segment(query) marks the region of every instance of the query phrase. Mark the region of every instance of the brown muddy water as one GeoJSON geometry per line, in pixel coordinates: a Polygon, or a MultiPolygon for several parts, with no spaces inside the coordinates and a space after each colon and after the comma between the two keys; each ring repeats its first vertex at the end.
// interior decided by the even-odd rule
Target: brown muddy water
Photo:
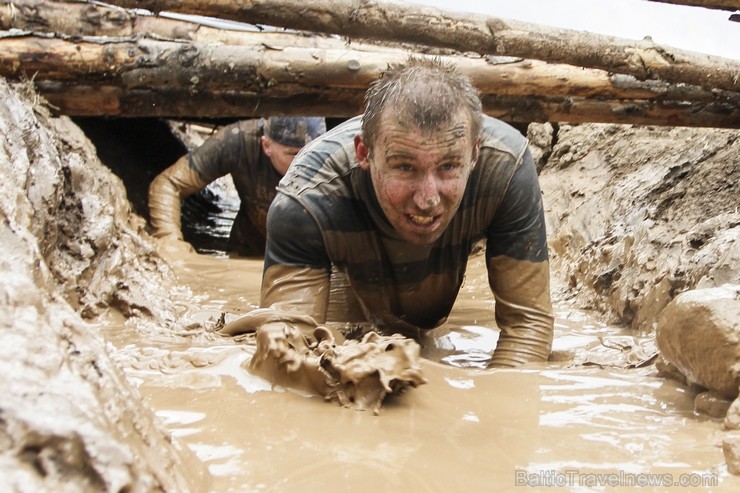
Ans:
{"type": "MultiPolygon", "coordinates": [[[[693,413],[694,391],[657,375],[653,365],[623,369],[631,339],[621,329],[601,324],[563,302],[557,302],[555,349],[565,360],[514,370],[483,370],[497,338],[489,298],[484,264],[481,258],[473,258],[458,302],[446,326],[434,330],[423,342],[424,370],[428,383],[384,403],[380,415],[340,407],[317,398],[274,386],[242,368],[255,351],[251,339],[234,340],[193,328],[194,337],[143,336],[135,327],[112,318],[103,329],[114,356],[169,432],[191,448],[211,473],[212,481],[205,491],[220,492],[404,491],[423,492],[504,491],[740,491],[740,479],[727,473],[721,447],[722,423],[693,413]]],[[[172,293],[181,305],[184,326],[209,326],[223,313],[241,313],[257,307],[262,261],[192,254],[170,261],[182,281],[192,290],[172,293]]],[[[650,349],[649,339],[640,345],[650,349]]]]}

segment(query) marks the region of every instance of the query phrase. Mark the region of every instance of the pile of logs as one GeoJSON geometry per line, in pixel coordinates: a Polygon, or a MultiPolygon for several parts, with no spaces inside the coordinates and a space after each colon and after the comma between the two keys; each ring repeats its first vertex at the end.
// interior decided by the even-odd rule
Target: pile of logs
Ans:
{"type": "MultiPolygon", "coordinates": [[[[597,122],[740,128],[740,61],[658,46],[649,39],[637,42],[607,36],[546,27],[479,15],[454,13],[426,7],[358,0],[354,1],[254,0],[238,2],[227,0],[110,0],[108,4],[84,1],[0,0],[0,75],[12,80],[29,79],[59,113],[80,116],[203,118],[240,118],[278,114],[314,114],[342,118],[361,113],[365,89],[388,65],[405,61],[410,55],[440,57],[456,64],[479,88],[486,113],[511,122],[597,122]]],[[[736,0],[722,0],[719,4],[730,5],[736,0]]]]}

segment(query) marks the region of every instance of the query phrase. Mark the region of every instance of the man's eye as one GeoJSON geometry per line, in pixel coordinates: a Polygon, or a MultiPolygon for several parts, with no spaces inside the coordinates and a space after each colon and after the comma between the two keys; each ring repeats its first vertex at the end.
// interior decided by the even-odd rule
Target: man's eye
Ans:
{"type": "Polygon", "coordinates": [[[440,171],[450,171],[454,170],[459,166],[457,165],[459,164],[450,162],[451,163],[445,163],[439,166],[440,171]]]}
{"type": "Polygon", "coordinates": [[[409,172],[413,171],[413,167],[409,164],[400,164],[396,166],[396,168],[397,170],[405,172],[409,172]]]}

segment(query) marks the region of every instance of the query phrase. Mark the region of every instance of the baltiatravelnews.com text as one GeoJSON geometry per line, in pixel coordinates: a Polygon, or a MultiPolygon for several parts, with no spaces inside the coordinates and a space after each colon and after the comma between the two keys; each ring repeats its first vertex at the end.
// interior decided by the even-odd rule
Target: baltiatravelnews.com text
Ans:
{"type": "Polygon", "coordinates": [[[719,482],[718,475],[713,473],[683,473],[679,474],[665,473],[632,473],[621,470],[617,472],[585,472],[576,469],[568,470],[543,470],[533,471],[522,469],[516,469],[514,477],[515,486],[530,487],[635,487],[695,487],[718,486],[719,482]]]}

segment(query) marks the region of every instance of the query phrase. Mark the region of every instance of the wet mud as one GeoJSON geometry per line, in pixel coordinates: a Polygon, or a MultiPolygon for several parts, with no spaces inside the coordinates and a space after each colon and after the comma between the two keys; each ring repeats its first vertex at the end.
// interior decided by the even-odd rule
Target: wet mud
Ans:
{"type": "MultiPolygon", "coordinates": [[[[539,491],[545,486],[556,491],[627,491],[631,481],[672,481],[669,489],[664,483],[640,487],[640,491],[688,491],[679,482],[701,482],[712,491],[733,491],[740,486],[740,478],[728,474],[722,452],[721,421],[694,413],[695,390],[659,376],[653,364],[631,368],[624,357],[640,342],[622,328],[606,325],[567,302],[557,303],[555,350],[565,360],[514,370],[484,370],[489,348],[495,346],[497,334],[491,327],[491,303],[479,290],[488,283],[482,258],[472,261],[463,291],[448,322],[422,340],[422,369],[428,383],[384,402],[380,415],[329,404],[314,393],[285,388],[247,370],[257,346],[253,336],[198,344],[151,341],[132,328],[110,325],[105,332],[116,334],[116,359],[170,432],[187,444],[207,466],[213,477],[213,491],[386,491],[404,488],[414,491],[539,491]],[[592,486],[596,480],[622,481],[626,488],[592,486]],[[573,358],[586,348],[595,362],[584,363],[573,358]],[[623,341],[623,345],[602,343],[611,340],[623,341]]],[[[189,254],[172,261],[181,280],[191,287],[201,306],[188,308],[181,316],[184,322],[209,326],[223,313],[253,305],[258,298],[261,261],[200,256],[189,254]]]]}

